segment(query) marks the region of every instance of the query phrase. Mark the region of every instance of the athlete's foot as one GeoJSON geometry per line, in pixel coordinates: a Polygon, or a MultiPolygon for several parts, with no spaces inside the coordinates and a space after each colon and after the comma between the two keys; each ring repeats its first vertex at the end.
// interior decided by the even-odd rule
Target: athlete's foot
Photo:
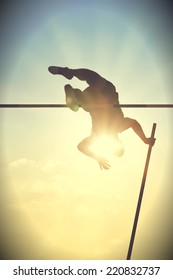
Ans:
{"type": "Polygon", "coordinates": [[[77,110],[78,112],[79,106],[79,105],[75,95],[75,91],[71,85],[67,84],[64,88],[66,96],[66,103],[67,105],[71,110],[76,112],[77,110]]]}
{"type": "Polygon", "coordinates": [[[73,77],[72,70],[68,69],[70,68],[64,67],[50,66],[49,65],[48,70],[51,74],[58,75],[56,74],[62,75],[66,78],[68,79],[72,79],[73,77]]]}

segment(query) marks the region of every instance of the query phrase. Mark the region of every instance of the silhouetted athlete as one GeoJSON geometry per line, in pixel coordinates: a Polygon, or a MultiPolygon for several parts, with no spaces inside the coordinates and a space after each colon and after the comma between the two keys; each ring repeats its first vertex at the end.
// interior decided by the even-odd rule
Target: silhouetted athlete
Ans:
{"type": "Polygon", "coordinates": [[[145,144],[154,144],[154,139],[146,137],[144,133],[140,124],[134,119],[124,117],[123,113],[120,107],[114,107],[115,104],[119,104],[118,93],[114,85],[110,82],[105,79],[95,72],[87,69],[70,69],[66,67],[65,68],[61,67],[51,66],[48,69],[50,73],[54,74],[58,74],[63,76],[70,80],[74,77],[86,82],[89,86],[83,91],[79,89],[74,89],[70,84],[66,84],[64,88],[66,96],[66,103],[69,108],[74,111],[78,111],[80,106],[86,111],[90,113],[92,121],[92,131],[90,136],[81,141],[78,145],[78,149],[86,155],[96,160],[99,164],[101,168],[105,169],[109,169],[110,165],[107,159],[103,157],[99,156],[90,149],[94,139],[98,136],[106,133],[106,134],[114,137],[115,141],[119,140],[118,139],[118,134],[130,128],[140,137],[145,144]]]}

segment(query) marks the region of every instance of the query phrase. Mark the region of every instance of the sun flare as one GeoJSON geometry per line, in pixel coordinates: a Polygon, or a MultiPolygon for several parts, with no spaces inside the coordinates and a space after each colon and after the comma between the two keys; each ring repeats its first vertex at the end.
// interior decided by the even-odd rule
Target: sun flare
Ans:
{"type": "Polygon", "coordinates": [[[114,138],[110,136],[106,135],[102,135],[95,138],[92,145],[90,146],[90,150],[96,154],[96,155],[101,157],[110,158],[116,156],[122,156],[124,152],[123,144],[122,143],[118,138],[114,138]]]}

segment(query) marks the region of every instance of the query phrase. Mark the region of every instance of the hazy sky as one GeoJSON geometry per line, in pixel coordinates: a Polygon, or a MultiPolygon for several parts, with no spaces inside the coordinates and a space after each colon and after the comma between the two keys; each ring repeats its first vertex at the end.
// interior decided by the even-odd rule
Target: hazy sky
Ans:
{"type": "MultiPolygon", "coordinates": [[[[97,163],[79,152],[76,147],[81,140],[90,134],[91,124],[89,115],[81,109],[76,113],[66,109],[0,109],[1,155],[1,228],[2,259],[125,259],[127,252],[143,171],[148,147],[130,130],[119,135],[125,146],[125,155],[121,158],[113,158],[110,171],[101,171],[97,163]]],[[[47,70],[49,65],[67,66],[71,68],[88,68],[96,71],[101,75],[115,84],[120,95],[120,103],[172,103],[172,86],[171,82],[172,58],[171,17],[168,4],[157,1],[50,1],[36,1],[13,1],[3,6],[1,18],[1,65],[0,69],[1,103],[65,103],[63,87],[68,81],[64,77],[51,75],[47,70]]],[[[134,259],[171,259],[172,240],[172,158],[173,154],[171,125],[172,109],[124,109],[124,115],[137,119],[141,124],[147,136],[150,136],[153,122],[157,123],[156,134],[156,143],[153,149],[132,257],[134,259]]],[[[86,84],[75,79],[70,81],[71,85],[84,89],[86,84]]]]}

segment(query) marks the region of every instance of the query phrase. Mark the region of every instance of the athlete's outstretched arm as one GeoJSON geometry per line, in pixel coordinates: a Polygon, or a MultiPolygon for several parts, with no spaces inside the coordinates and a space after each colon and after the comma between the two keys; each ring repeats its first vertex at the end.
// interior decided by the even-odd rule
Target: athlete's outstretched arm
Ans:
{"type": "Polygon", "coordinates": [[[154,145],[155,141],[156,140],[150,137],[149,138],[145,136],[144,132],[140,124],[134,119],[128,118],[124,118],[124,123],[123,125],[124,129],[122,130],[125,130],[129,128],[132,128],[134,132],[138,135],[145,144],[149,144],[150,146],[150,144],[154,145]]]}
{"type": "Polygon", "coordinates": [[[86,155],[96,160],[99,164],[101,169],[105,169],[106,170],[110,168],[110,165],[107,159],[98,156],[89,149],[91,145],[93,140],[92,136],[88,137],[83,140],[79,143],[77,147],[78,147],[79,151],[80,151],[86,155]]]}

